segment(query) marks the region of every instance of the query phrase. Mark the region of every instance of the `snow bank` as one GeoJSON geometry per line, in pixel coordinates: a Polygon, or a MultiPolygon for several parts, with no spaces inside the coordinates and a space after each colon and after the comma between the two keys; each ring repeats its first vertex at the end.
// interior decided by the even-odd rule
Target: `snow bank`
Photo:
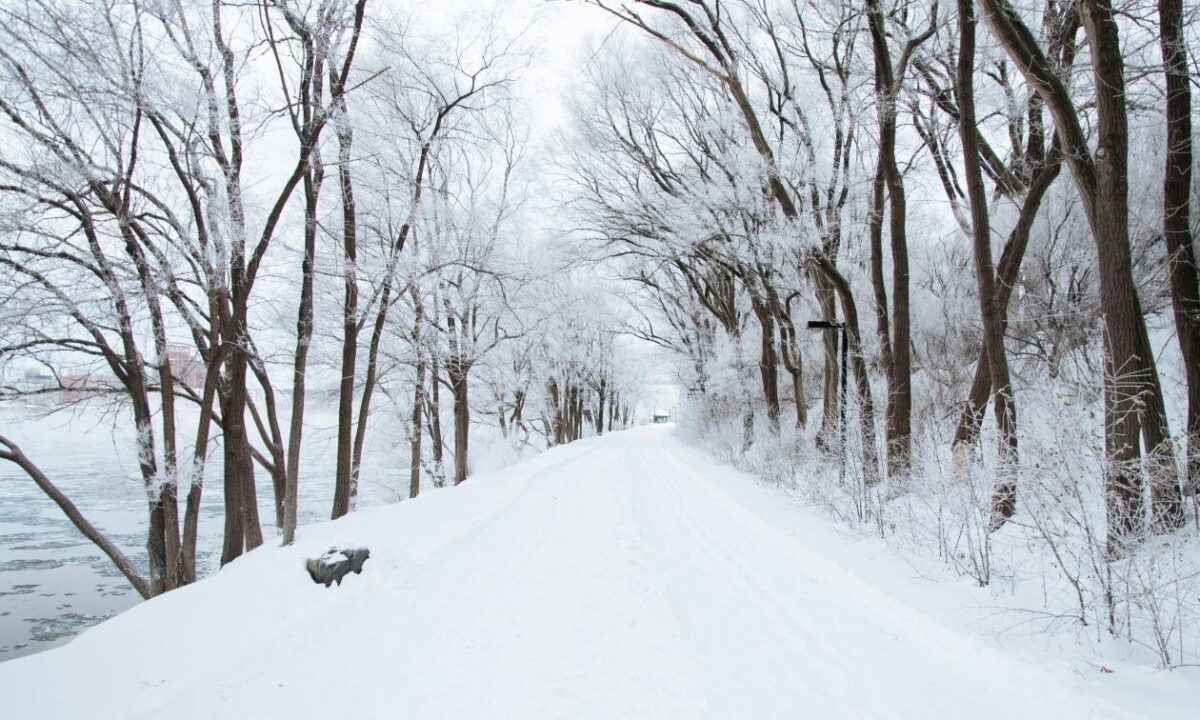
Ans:
{"type": "Polygon", "coordinates": [[[667,426],[630,431],[574,443],[512,468],[471,478],[464,486],[425,493],[415,500],[359,512],[339,521],[303,527],[295,547],[255,550],[209,579],[143,604],[88,631],[65,647],[0,665],[0,690],[11,717],[97,718],[568,717],[1194,717],[1195,676],[1177,672],[1145,678],[1068,672],[1065,668],[1007,654],[872,583],[862,549],[780,496],[684,447],[667,426]],[[303,564],[335,544],[370,547],[365,571],[330,589],[312,583],[303,564]]]}

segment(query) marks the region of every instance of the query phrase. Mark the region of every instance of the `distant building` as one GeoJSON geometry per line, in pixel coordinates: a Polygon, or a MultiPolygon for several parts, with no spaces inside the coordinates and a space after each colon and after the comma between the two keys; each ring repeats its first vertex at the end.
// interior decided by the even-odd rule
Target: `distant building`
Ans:
{"type": "Polygon", "coordinates": [[[32,387],[43,387],[50,386],[55,384],[55,378],[48,370],[41,368],[26,368],[24,372],[24,383],[32,387]]]}
{"type": "Polygon", "coordinates": [[[192,387],[197,387],[202,384],[205,376],[205,369],[202,363],[195,355],[189,346],[178,344],[172,344],[168,346],[167,357],[171,365],[172,376],[178,381],[192,387]]]}
{"type": "Polygon", "coordinates": [[[639,392],[634,415],[637,423],[652,423],[661,424],[675,421],[685,388],[673,381],[662,381],[643,384],[639,392]]]}

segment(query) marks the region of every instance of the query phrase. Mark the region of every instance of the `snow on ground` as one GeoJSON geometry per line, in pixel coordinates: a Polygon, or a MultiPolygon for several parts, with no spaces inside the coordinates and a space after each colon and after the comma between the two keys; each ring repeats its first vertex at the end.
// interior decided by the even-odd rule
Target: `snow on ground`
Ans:
{"type": "Polygon", "coordinates": [[[1010,652],[946,619],[960,594],[914,588],[880,548],[850,540],[792,502],[688,448],[664,425],[580,441],[509,469],[475,476],[461,487],[430,492],[413,501],[365,510],[338,521],[304,527],[292,548],[261,548],[200,583],[131,609],[56,650],[0,664],[0,693],[9,716],[66,718],[357,717],[448,718],[614,717],[819,718],[1194,717],[1199,677],[1193,673],[1080,672],[1053,658],[1010,652]],[[364,572],[329,590],[310,582],[302,563],[333,545],[367,545],[372,551],[364,572]]]}

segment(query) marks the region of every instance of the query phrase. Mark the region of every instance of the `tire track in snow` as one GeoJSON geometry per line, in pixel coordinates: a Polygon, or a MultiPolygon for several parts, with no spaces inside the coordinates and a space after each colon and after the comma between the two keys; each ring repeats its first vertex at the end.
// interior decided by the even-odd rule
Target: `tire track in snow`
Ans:
{"type": "MultiPolygon", "coordinates": [[[[928,717],[954,717],[965,712],[977,717],[1125,717],[1118,711],[1070,694],[979,641],[959,635],[804,549],[791,537],[764,522],[713,486],[699,469],[677,455],[677,441],[660,436],[641,440],[646,447],[627,448],[631,476],[644,475],[643,484],[655,488],[661,508],[679,525],[675,534],[688,537],[699,551],[690,561],[703,557],[713,562],[713,591],[736,593],[752,617],[740,618],[751,627],[768,628],[764,634],[751,640],[766,658],[794,662],[794,684],[783,695],[792,698],[791,710],[817,701],[821,714],[889,717],[916,712],[928,717]],[[970,687],[972,700],[944,691],[948,684],[970,687]]],[[[684,613],[698,593],[676,588],[675,596],[684,613]]],[[[790,713],[781,707],[779,717],[790,713]]]]}
{"type": "Polygon", "coordinates": [[[212,578],[143,605],[84,634],[70,645],[0,667],[0,690],[15,716],[324,718],[337,717],[636,718],[1106,717],[1122,715],[1072,691],[1070,679],[1044,667],[1025,668],[985,643],[950,630],[843,569],[721,488],[731,482],[754,482],[717,465],[656,428],[619,433],[558,449],[523,465],[471,479],[465,486],[306,528],[297,547],[256,550],[212,578]],[[332,591],[314,587],[298,567],[301,556],[344,540],[368,543],[374,554],[365,574],[332,591]]]}

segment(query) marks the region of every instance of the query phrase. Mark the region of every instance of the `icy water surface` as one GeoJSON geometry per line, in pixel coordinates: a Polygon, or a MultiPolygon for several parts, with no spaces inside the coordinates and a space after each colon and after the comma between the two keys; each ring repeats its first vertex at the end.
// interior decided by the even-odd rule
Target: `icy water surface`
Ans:
{"type": "MultiPolygon", "coordinates": [[[[16,465],[0,461],[0,662],[60,645],[85,629],[141,601],[139,596],[98,548],[80,534],[61,511],[16,465]]],[[[142,569],[146,567],[145,530],[147,519],[146,502],[132,448],[133,435],[127,415],[118,419],[93,412],[36,419],[28,408],[0,407],[0,433],[19,443],[25,452],[70,499],[142,569]]],[[[301,474],[301,523],[327,519],[332,496],[333,452],[326,452],[334,435],[328,414],[312,413],[318,422],[306,432],[304,464],[301,474]]],[[[197,568],[202,575],[215,571],[219,561],[222,504],[219,447],[210,452],[200,519],[197,568]]],[[[267,543],[275,538],[274,511],[268,477],[258,471],[260,514],[267,543]]],[[[395,498],[387,484],[363,484],[361,505],[395,498]]],[[[377,478],[388,474],[385,466],[404,467],[385,451],[368,458],[377,478]]]]}

